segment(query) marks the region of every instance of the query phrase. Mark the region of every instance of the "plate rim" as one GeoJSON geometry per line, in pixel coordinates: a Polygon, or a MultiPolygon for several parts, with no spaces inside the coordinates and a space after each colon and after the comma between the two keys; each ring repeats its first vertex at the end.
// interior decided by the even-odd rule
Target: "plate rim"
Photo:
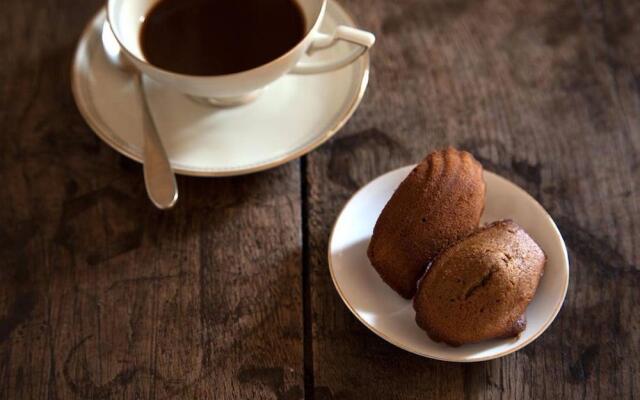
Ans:
{"type": "Polygon", "coordinates": [[[333,284],[343,302],[356,318],[371,331],[389,343],[410,353],[427,358],[448,362],[470,363],[486,361],[503,357],[519,350],[530,344],[546,331],[555,320],[564,303],[568,290],[570,274],[570,265],[566,245],[561,233],[552,217],[540,203],[523,188],[498,174],[483,168],[483,172],[507,183],[533,201],[534,206],[540,209],[548,219],[553,229],[560,239],[563,265],[566,271],[566,277],[563,283],[563,292],[559,301],[554,306],[553,311],[538,331],[528,339],[499,353],[472,359],[447,358],[430,355],[403,344],[372,326],[361,317],[346,297],[337,280],[332,260],[332,251],[334,235],[337,225],[346,209],[363,190],[386,176],[404,169],[411,170],[418,164],[412,164],[394,169],[378,176],[357,190],[345,203],[333,224],[329,238],[327,252],[328,266],[333,284]]]}
{"type": "MultiPolygon", "coordinates": [[[[190,167],[183,165],[172,163],[172,167],[175,173],[180,175],[202,177],[225,177],[245,175],[263,171],[280,166],[305,155],[319,147],[335,135],[346,123],[354,113],[362,101],[368,85],[370,70],[370,55],[367,51],[357,62],[363,64],[360,83],[351,98],[351,102],[335,120],[332,127],[318,134],[307,144],[293,151],[267,161],[243,166],[237,168],[223,169],[217,168],[211,169],[190,167]]],[[[98,137],[115,151],[136,162],[143,164],[142,157],[134,153],[116,140],[116,136],[104,132],[111,130],[107,126],[90,112],[90,105],[85,104],[84,97],[80,94],[83,86],[80,82],[79,61],[82,46],[97,19],[106,14],[106,6],[102,6],[88,21],[78,39],[71,64],[71,90],[76,107],[85,121],[94,133],[98,137]]],[[[336,0],[328,0],[328,5],[337,9],[351,26],[357,26],[352,16],[336,0]]]]}

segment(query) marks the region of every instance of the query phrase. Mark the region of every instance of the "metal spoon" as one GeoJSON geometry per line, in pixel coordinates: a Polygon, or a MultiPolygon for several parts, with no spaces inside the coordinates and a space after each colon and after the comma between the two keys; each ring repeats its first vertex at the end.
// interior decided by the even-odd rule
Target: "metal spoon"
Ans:
{"type": "Polygon", "coordinates": [[[143,113],[143,131],[144,139],[143,162],[143,171],[146,190],[149,198],[154,205],[159,209],[165,210],[174,206],[178,198],[178,189],[174,173],[172,169],[165,149],[162,143],[150,109],[142,74],[138,72],[136,78],[139,88],[143,113]]]}
{"type": "Polygon", "coordinates": [[[139,99],[142,108],[143,130],[143,170],[146,190],[149,198],[158,209],[169,209],[177,202],[178,192],[176,180],[165,150],[158,133],[149,104],[142,75],[125,56],[114,34],[108,21],[104,22],[102,34],[102,41],[106,55],[114,64],[124,72],[130,74],[132,78],[138,87],[139,99]]]}

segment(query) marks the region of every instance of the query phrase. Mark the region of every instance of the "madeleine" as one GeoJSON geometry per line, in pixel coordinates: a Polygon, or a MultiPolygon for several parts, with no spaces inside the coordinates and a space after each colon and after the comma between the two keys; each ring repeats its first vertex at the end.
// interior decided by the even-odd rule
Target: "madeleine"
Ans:
{"type": "Polygon", "coordinates": [[[399,186],[381,213],[376,223],[367,253],[372,265],[387,284],[404,298],[413,298],[418,281],[434,258],[451,244],[468,235],[477,228],[484,207],[485,185],[482,174],[483,168],[470,153],[449,148],[431,153],[417,166],[399,186]]]}
{"type": "Polygon", "coordinates": [[[417,323],[434,340],[457,346],[489,339],[515,337],[526,328],[525,310],[535,293],[544,270],[546,259],[544,252],[532,238],[514,222],[506,220],[495,222],[453,245],[437,257],[420,283],[414,302],[417,323]]]}

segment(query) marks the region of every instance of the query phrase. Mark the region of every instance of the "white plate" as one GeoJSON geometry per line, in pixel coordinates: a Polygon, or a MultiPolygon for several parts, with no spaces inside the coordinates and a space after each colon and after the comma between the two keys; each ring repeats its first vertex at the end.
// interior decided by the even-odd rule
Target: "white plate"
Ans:
{"type": "Polygon", "coordinates": [[[360,321],[379,336],[396,346],[416,354],[435,359],[460,362],[471,362],[487,360],[500,357],[516,351],[530,343],[546,330],[560,310],[566,294],[569,278],[569,266],[566,248],[560,233],[552,219],[540,204],[522,189],[505,179],[488,171],[483,172],[486,183],[486,202],[482,223],[503,219],[512,219],[527,231],[544,250],[548,258],[544,273],[535,296],[526,311],[527,327],[517,339],[492,340],[479,343],[453,347],[432,341],[415,323],[415,313],[410,301],[402,298],[385,284],[370,264],[366,254],[367,247],[376,221],[383,208],[401,181],[407,176],[414,166],[407,166],[378,177],[358,191],[347,203],[336,221],[329,243],[329,265],[333,281],[340,295],[347,306],[360,321]]]}
{"type": "MultiPolygon", "coordinates": [[[[367,84],[369,68],[369,56],[365,55],[351,65],[329,73],[309,75],[286,75],[270,85],[257,100],[243,106],[231,108],[216,108],[198,103],[187,97],[151,81],[149,85],[149,99],[160,134],[174,169],[179,174],[206,176],[223,176],[244,174],[272,168],[305,154],[323,143],[337,132],[354,112],[363,96],[367,84]]],[[[77,48],[72,69],[72,89],[77,106],[85,119],[99,137],[116,150],[128,157],[138,161],[142,159],[142,111],[131,74],[122,70],[115,61],[119,48],[105,20],[104,8],[94,17],[85,30],[77,48]]],[[[329,0],[321,31],[330,33],[336,25],[355,25],[349,15],[334,1],[329,0]]],[[[319,62],[351,51],[348,43],[341,43],[325,51],[319,51],[304,61],[319,62]]]]}

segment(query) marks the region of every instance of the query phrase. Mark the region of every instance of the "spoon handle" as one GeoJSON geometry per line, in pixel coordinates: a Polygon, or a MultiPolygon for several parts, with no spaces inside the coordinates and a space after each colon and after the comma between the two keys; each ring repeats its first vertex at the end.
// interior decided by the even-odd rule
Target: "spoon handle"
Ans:
{"type": "Polygon", "coordinates": [[[178,189],[174,173],[172,169],[165,149],[162,143],[150,109],[143,79],[142,74],[138,72],[137,79],[142,100],[143,110],[144,159],[143,170],[146,190],[149,198],[156,207],[160,209],[169,209],[175,204],[178,198],[178,189]]]}

